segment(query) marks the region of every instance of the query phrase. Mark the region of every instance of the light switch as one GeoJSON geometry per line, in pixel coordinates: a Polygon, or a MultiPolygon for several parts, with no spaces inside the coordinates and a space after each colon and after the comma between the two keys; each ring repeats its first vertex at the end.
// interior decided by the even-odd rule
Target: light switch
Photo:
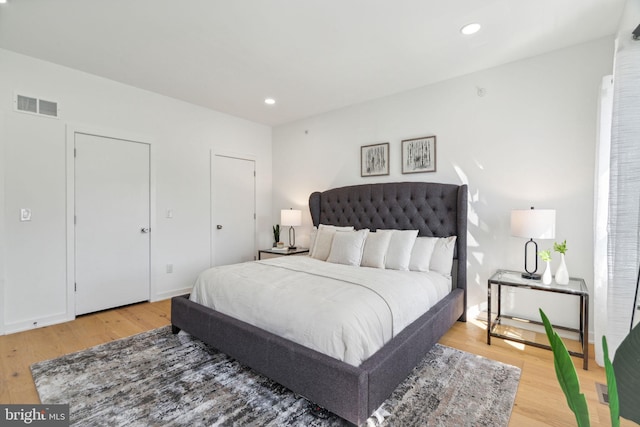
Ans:
{"type": "Polygon", "coordinates": [[[173,271],[173,264],[166,264],[166,273],[172,273],[173,271]]]}
{"type": "Polygon", "coordinates": [[[166,218],[169,219],[173,218],[173,213],[172,209],[167,209],[166,212],[166,218]]]}
{"type": "Polygon", "coordinates": [[[21,208],[20,215],[20,221],[31,221],[31,209],[29,208],[21,208]]]}

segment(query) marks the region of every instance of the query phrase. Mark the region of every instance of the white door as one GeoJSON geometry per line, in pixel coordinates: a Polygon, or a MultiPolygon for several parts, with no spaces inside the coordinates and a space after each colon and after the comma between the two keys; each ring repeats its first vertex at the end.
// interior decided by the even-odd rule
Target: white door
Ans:
{"type": "Polygon", "coordinates": [[[211,165],[212,169],[211,175],[212,226],[212,265],[216,266],[255,260],[255,161],[246,159],[216,155],[212,155],[211,165]]]}
{"type": "Polygon", "coordinates": [[[77,315],[147,300],[150,296],[150,148],[148,144],[98,136],[75,133],[75,261],[76,311],[77,315]]]}

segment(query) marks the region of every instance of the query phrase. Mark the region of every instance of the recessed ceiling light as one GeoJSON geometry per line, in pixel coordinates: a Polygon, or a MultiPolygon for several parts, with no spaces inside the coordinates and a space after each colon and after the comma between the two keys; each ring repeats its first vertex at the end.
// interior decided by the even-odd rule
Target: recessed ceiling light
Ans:
{"type": "Polygon", "coordinates": [[[274,105],[276,103],[275,99],[271,98],[267,98],[264,100],[265,104],[270,105],[274,105]]]}
{"type": "Polygon", "coordinates": [[[0,4],[4,4],[7,3],[7,0],[0,0],[0,4]]]}
{"type": "Polygon", "coordinates": [[[471,23],[464,26],[460,29],[460,32],[465,35],[471,35],[476,33],[481,29],[481,25],[477,23],[471,23]]]}

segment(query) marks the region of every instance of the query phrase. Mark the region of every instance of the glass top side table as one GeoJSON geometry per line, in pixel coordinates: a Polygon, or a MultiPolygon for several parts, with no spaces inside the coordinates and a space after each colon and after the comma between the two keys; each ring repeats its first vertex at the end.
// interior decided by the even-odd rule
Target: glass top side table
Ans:
{"type": "Polygon", "coordinates": [[[519,322],[538,325],[542,325],[541,321],[501,314],[501,294],[503,286],[547,292],[551,292],[574,295],[580,299],[580,310],[579,329],[558,325],[552,325],[556,329],[575,333],[581,346],[580,351],[569,350],[570,355],[583,358],[583,369],[588,370],[588,334],[589,292],[584,279],[572,277],[567,285],[559,285],[553,281],[547,286],[540,281],[521,278],[521,272],[507,270],[498,270],[488,279],[487,292],[487,344],[490,345],[492,336],[541,348],[550,349],[549,345],[524,338],[515,334],[508,334],[504,332],[504,325],[509,323],[509,328],[518,328],[515,324],[519,322]],[[497,287],[497,311],[492,319],[492,289],[497,287]]]}
{"type": "Polygon", "coordinates": [[[287,248],[283,250],[281,250],[270,248],[266,249],[262,249],[258,251],[258,260],[261,260],[263,254],[267,254],[281,256],[299,255],[302,254],[309,253],[309,248],[303,248],[299,247],[295,249],[291,249],[287,248]]]}

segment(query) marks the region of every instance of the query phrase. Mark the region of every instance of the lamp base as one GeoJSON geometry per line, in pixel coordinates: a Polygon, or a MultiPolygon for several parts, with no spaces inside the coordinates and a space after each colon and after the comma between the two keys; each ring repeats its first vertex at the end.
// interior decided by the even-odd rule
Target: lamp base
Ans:
{"type": "Polygon", "coordinates": [[[291,227],[290,225],[289,234],[289,246],[288,246],[290,250],[294,250],[296,249],[295,234],[295,230],[292,225],[291,227]]]}
{"type": "Polygon", "coordinates": [[[539,274],[526,273],[522,273],[521,276],[523,278],[533,280],[541,280],[541,275],[539,274]]]}

